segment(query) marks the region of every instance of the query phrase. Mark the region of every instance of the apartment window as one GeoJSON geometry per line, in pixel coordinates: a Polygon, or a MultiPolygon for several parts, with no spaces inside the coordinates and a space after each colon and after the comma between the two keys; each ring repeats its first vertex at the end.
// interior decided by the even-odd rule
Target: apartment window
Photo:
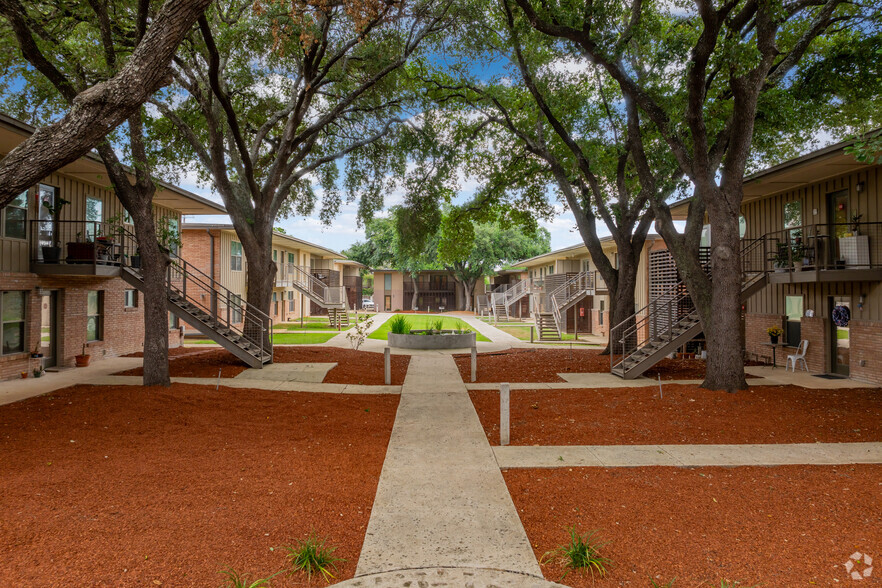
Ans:
{"type": "Polygon", "coordinates": [[[295,305],[294,292],[292,291],[288,291],[288,308],[289,312],[294,312],[295,310],[295,305]]]}
{"type": "Polygon", "coordinates": [[[279,304],[278,299],[277,292],[273,292],[272,294],[273,308],[273,314],[278,316],[279,312],[279,304]]]}
{"type": "Polygon", "coordinates": [[[278,262],[278,250],[273,250],[273,262],[276,263],[278,262]]]}
{"type": "Polygon", "coordinates": [[[288,264],[289,264],[293,265],[295,262],[295,256],[294,254],[289,252],[288,255],[288,264]]]}
{"type": "Polygon", "coordinates": [[[587,260],[583,260],[583,267],[582,271],[587,272],[591,271],[591,264],[590,260],[586,259],[587,260]]]}
{"type": "Polygon", "coordinates": [[[604,320],[603,315],[605,308],[605,302],[604,300],[600,300],[599,315],[599,324],[602,325],[604,324],[604,320]]]}
{"type": "Polygon", "coordinates": [[[167,218],[166,221],[168,228],[172,236],[169,246],[170,251],[175,255],[179,255],[179,243],[180,239],[179,224],[179,220],[176,218],[167,218]]]}
{"type": "Polygon", "coordinates": [[[168,315],[168,326],[169,330],[175,329],[179,327],[179,321],[178,317],[173,314],[169,312],[168,315]]]}
{"type": "Polygon", "coordinates": [[[232,240],[231,245],[231,271],[242,271],[242,260],[243,256],[242,251],[242,247],[241,243],[232,240]]]}
{"type": "Polygon", "coordinates": [[[801,319],[804,313],[803,303],[804,305],[803,296],[785,296],[785,303],[786,324],[785,333],[785,341],[792,346],[797,346],[801,338],[801,319]]]}
{"type": "Polygon", "coordinates": [[[550,275],[554,273],[554,266],[553,264],[548,266],[547,275],[550,275]]]}
{"type": "Polygon", "coordinates": [[[2,321],[0,325],[0,337],[2,337],[2,354],[20,353],[24,351],[25,341],[25,291],[7,291],[0,293],[0,317],[2,321]]]}
{"type": "Polygon", "coordinates": [[[124,295],[124,308],[134,308],[138,306],[137,290],[133,289],[126,289],[124,295]]]}
{"type": "Polygon", "coordinates": [[[231,314],[231,321],[233,324],[242,322],[243,318],[242,313],[242,301],[241,296],[234,294],[230,294],[231,314]]]}
{"type": "Polygon", "coordinates": [[[103,331],[103,291],[92,290],[87,292],[87,329],[86,338],[88,342],[102,340],[103,331]]]}
{"type": "Polygon", "coordinates": [[[391,288],[392,282],[392,278],[391,274],[385,274],[384,277],[384,289],[387,291],[391,291],[392,287],[391,288]]]}
{"type": "Polygon", "coordinates": [[[790,234],[792,240],[802,239],[802,231],[796,227],[802,226],[802,210],[801,201],[798,200],[784,203],[783,213],[784,223],[784,229],[791,229],[790,234]]]}
{"type": "Polygon", "coordinates": [[[101,235],[101,223],[103,220],[103,200],[95,197],[87,196],[86,201],[86,237],[87,241],[94,241],[96,237],[101,235]]]}
{"type": "Polygon", "coordinates": [[[15,199],[3,209],[2,227],[3,231],[2,236],[7,238],[18,239],[26,239],[27,203],[27,192],[24,192],[15,199]]]}

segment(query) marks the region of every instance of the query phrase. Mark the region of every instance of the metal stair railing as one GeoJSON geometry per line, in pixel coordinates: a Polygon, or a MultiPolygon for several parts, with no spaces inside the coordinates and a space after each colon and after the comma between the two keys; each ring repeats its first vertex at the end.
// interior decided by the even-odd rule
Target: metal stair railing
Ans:
{"type": "Polygon", "coordinates": [[[342,306],[346,298],[345,291],[345,286],[330,286],[312,274],[311,268],[304,267],[286,263],[283,268],[281,281],[288,283],[314,298],[317,303],[325,308],[342,306]]]}
{"type": "Polygon", "coordinates": [[[594,276],[593,272],[581,272],[572,277],[548,294],[547,299],[547,303],[554,318],[555,324],[559,334],[563,333],[563,320],[562,313],[570,305],[584,295],[585,292],[594,290],[594,276]]]}
{"type": "MultiPolygon", "coordinates": [[[[623,378],[628,370],[627,360],[639,352],[648,344],[655,342],[669,343],[681,335],[673,333],[683,320],[691,316],[697,312],[685,283],[682,279],[635,313],[610,329],[610,372],[620,365],[623,378]],[[644,330],[647,334],[646,341],[640,341],[640,334],[644,330]],[[620,350],[621,357],[619,363],[615,363],[616,352],[620,350]],[[620,332],[620,336],[616,338],[616,332],[620,332]]],[[[764,248],[764,239],[756,239],[748,242],[741,250],[742,274],[742,292],[765,277],[765,270],[761,265],[758,270],[754,265],[758,251],[764,248]]],[[[710,259],[702,267],[710,276],[710,259]]]]}
{"type": "MultiPolygon", "coordinates": [[[[272,338],[268,334],[272,332],[272,319],[265,313],[249,303],[173,252],[169,252],[170,263],[166,271],[166,289],[170,300],[174,296],[205,313],[216,324],[212,329],[230,341],[236,338],[246,341],[258,349],[256,357],[263,363],[266,355],[272,358],[273,350],[272,338]],[[226,309],[225,313],[218,313],[219,304],[223,304],[226,309]],[[209,295],[206,303],[202,294],[209,295]],[[226,330],[229,334],[223,334],[220,330],[226,330]],[[242,326],[236,326],[241,322],[242,326]]],[[[127,268],[143,280],[140,269],[129,266],[127,268]]],[[[198,322],[206,323],[191,311],[184,309],[198,322]]],[[[126,229],[120,231],[134,238],[126,229]]]]}

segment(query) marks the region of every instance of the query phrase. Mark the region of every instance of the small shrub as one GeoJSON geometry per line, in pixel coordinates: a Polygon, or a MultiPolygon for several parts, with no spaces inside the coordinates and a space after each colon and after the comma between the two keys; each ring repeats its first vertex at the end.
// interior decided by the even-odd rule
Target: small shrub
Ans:
{"type": "Polygon", "coordinates": [[[373,324],[372,319],[368,318],[357,324],[354,327],[346,336],[349,341],[352,348],[357,351],[367,338],[369,331],[373,324]]]}
{"type": "Polygon", "coordinates": [[[431,323],[430,329],[440,332],[443,328],[444,320],[440,318],[431,323]]]}
{"type": "Polygon", "coordinates": [[[328,582],[335,577],[332,571],[337,572],[337,563],[346,560],[332,556],[336,548],[325,547],[325,539],[320,539],[312,532],[307,539],[298,541],[294,546],[289,545],[284,547],[287,552],[286,559],[290,567],[289,574],[297,572],[305,572],[310,580],[314,574],[319,574],[328,582]]]}
{"type": "Polygon", "coordinates": [[[602,555],[600,551],[607,543],[598,542],[595,538],[597,531],[590,531],[583,536],[576,533],[575,527],[570,528],[570,542],[544,554],[539,563],[545,563],[558,556],[567,569],[561,579],[562,581],[571,570],[587,572],[594,578],[595,572],[601,579],[606,575],[608,567],[612,565],[612,560],[602,555]]]}
{"type": "Polygon", "coordinates": [[[411,323],[404,315],[395,315],[390,321],[390,332],[397,334],[408,334],[411,329],[411,323]]]}
{"type": "Polygon", "coordinates": [[[219,573],[227,578],[222,588],[264,588],[268,586],[270,580],[281,572],[277,572],[271,576],[262,579],[258,579],[249,583],[248,574],[242,574],[230,568],[219,572],[219,573]]]}

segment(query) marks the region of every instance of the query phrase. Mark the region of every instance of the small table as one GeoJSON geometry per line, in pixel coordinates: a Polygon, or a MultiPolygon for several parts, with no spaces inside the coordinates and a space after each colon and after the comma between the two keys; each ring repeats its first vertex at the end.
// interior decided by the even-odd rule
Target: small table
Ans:
{"type": "Polygon", "coordinates": [[[779,347],[789,347],[789,344],[785,342],[777,343],[773,343],[770,342],[761,344],[765,346],[769,346],[772,348],[773,356],[773,362],[772,369],[776,368],[776,349],[779,347]]]}

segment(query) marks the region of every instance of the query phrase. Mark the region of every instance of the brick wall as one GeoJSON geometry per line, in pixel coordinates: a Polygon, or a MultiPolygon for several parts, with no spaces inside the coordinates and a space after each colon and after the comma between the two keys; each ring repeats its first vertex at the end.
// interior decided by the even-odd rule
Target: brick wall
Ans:
{"type": "MultiPolygon", "coordinates": [[[[28,292],[26,305],[25,353],[0,356],[0,379],[17,378],[22,371],[28,371],[30,367],[29,355],[41,339],[41,298],[36,289],[57,290],[56,327],[56,366],[75,366],[74,356],[80,354],[85,343],[93,361],[108,357],[120,356],[143,349],[144,331],[142,302],[142,293],[138,293],[138,307],[124,308],[125,291],[131,287],[120,278],[107,278],[71,276],[51,277],[20,273],[0,273],[0,282],[3,290],[23,290],[28,292]],[[87,293],[91,290],[104,291],[103,333],[99,341],[86,343],[87,317],[87,293]]],[[[169,332],[169,343],[171,347],[180,345],[180,332],[176,329],[169,332]]]]}
{"type": "MultiPolygon", "coordinates": [[[[828,320],[821,317],[802,317],[801,322],[801,339],[809,340],[809,346],[805,356],[807,367],[810,372],[821,373],[828,371],[829,343],[828,335],[830,326],[828,320]]],[[[785,363],[787,353],[785,353],[785,363]]]]}
{"type": "MultiPolygon", "coordinates": [[[[770,343],[770,338],[766,330],[771,326],[776,325],[783,329],[786,317],[782,315],[762,314],[753,314],[747,313],[745,317],[745,346],[748,357],[765,357],[771,362],[773,353],[770,346],[763,344],[770,343]]],[[[785,365],[787,352],[782,348],[777,348],[776,353],[776,365],[785,365]]]]}
{"type": "Polygon", "coordinates": [[[882,349],[882,321],[852,320],[849,325],[850,329],[849,337],[850,343],[850,365],[849,370],[851,378],[876,384],[882,384],[882,357],[879,356],[882,349]]]}
{"type": "Polygon", "coordinates": [[[610,319],[608,310],[602,312],[596,309],[591,309],[591,332],[596,335],[608,336],[609,328],[609,321],[610,319]],[[601,325],[601,313],[603,316],[603,320],[601,325]]]}

